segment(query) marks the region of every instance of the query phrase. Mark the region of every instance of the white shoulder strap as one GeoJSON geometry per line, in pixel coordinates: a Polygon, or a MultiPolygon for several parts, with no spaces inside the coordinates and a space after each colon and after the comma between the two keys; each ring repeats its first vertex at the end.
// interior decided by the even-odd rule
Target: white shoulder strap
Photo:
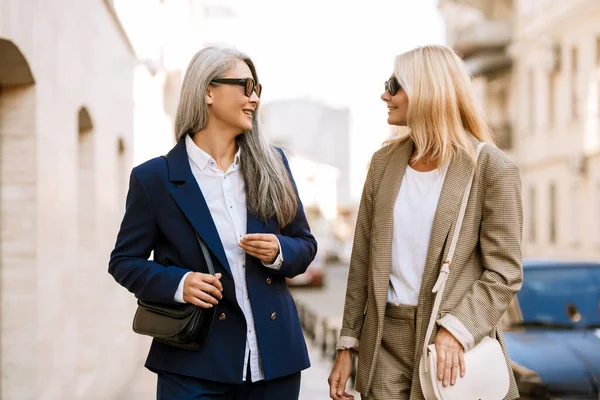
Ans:
{"type": "MultiPolygon", "coordinates": [[[[427,357],[427,350],[433,329],[436,322],[437,316],[442,299],[446,281],[449,273],[452,260],[459,236],[461,229],[475,174],[475,169],[474,167],[469,181],[465,189],[460,210],[448,253],[447,258],[443,261],[439,277],[432,291],[433,293],[437,293],[431,315],[423,347],[422,359],[423,358],[427,357]]],[[[485,142],[483,142],[478,145],[476,153],[476,167],[481,151],[485,144],[485,142]]],[[[425,362],[426,371],[428,363],[425,362]]]]}

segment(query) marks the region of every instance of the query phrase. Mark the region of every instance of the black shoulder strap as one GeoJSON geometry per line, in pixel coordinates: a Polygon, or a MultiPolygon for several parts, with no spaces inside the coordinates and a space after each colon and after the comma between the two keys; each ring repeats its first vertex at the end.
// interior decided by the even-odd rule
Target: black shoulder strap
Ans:
{"type": "Polygon", "coordinates": [[[196,231],[196,234],[197,238],[202,250],[202,252],[210,274],[215,275],[215,272],[213,264],[207,247],[203,240],[200,237],[196,231]]]}

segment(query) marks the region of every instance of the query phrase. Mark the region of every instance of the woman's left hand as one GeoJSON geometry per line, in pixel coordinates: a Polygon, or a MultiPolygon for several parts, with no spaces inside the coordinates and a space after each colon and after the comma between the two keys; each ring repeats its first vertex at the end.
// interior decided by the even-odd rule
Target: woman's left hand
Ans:
{"type": "Polygon", "coordinates": [[[458,340],[447,330],[443,326],[439,330],[435,340],[435,346],[437,354],[437,364],[438,380],[443,381],[443,385],[445,388],[448,384],[455,385],[459,370],[461,378],[465,376],[466,369],[464,357],[464,351],[462,346],[458,340]]]}
{"type": "Polygon", "coordinates": [[[257,258],[266,264],[272,264],[277,257],[280,251],[278,239],[274,234],[245,234],[239,242],[239,246],[246,251],[246,253],[257,258]]]}

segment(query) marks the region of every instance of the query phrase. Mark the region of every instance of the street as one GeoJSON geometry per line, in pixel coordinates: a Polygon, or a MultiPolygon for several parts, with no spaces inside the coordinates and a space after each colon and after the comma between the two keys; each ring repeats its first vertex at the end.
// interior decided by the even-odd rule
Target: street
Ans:
{"type": "MultiPolygon", "coordinates": [[[[340,323],[343,309],[347,275],[347,267],[339,265],[333,265],[325,267],[326,275],[325,285],[322,289],[310,288],[295,288],[291,291],[298,306],[317,313],[318,321],[326,319],[332,323],[340,323]]],[[[312,367],[302,372],[302,378],[300,400],[329,400],[329,390],[327,381],[332,365],[331,348],[328,352],[327,356],[323,356],[319,334],[316,341],[312,342],[307,334],[307,341],[312,367]]],[[[142,343],[140,352],[139,369],[135,377],[121,395],[118,400],[150,400],[156,398],[156,376],[143,367],[145,356],[145,351],[149,346],[149,341],[142,343]]],[[[357,393],[349,391],[358,399],[357,393]]]]}
{"type": "MultiPolygon", "coordinates": [[[[345,265],[327,265],[325,269],[325,285],[322,289],[306,288],[293,289],[292,293],[298,308],[306,310],[314,314],[317,318],[315,322],[316,340],[312,342],[310,332],[304,332],[309,348],[312,366],[308,370],[303,372],[300,400],[314,400],[329,399],[329,389],[327,383],[332,364],[336,337],[342,319],[348,269],[345,265]],[[335,335],[329,335],[327,351],[324,356],[322,349],[323,321],[327,322],[330,328],[335,327],[335,335]]],[[[359,399],[359,395],[353,391],[347,391],[359,399]]]]}

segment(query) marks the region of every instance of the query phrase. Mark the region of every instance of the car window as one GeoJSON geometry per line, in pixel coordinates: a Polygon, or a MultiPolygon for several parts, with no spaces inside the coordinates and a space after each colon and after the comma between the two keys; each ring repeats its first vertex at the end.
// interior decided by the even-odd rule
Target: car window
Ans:
{"type": "Polygon", "coordinates": [[[523,286],[521,290],[517,295],[524,322],[530,322],[535,321],[553,323],[600,324],[600,268],[567,266],[558,266],[549,268],[525,268],[523,286]]]}

